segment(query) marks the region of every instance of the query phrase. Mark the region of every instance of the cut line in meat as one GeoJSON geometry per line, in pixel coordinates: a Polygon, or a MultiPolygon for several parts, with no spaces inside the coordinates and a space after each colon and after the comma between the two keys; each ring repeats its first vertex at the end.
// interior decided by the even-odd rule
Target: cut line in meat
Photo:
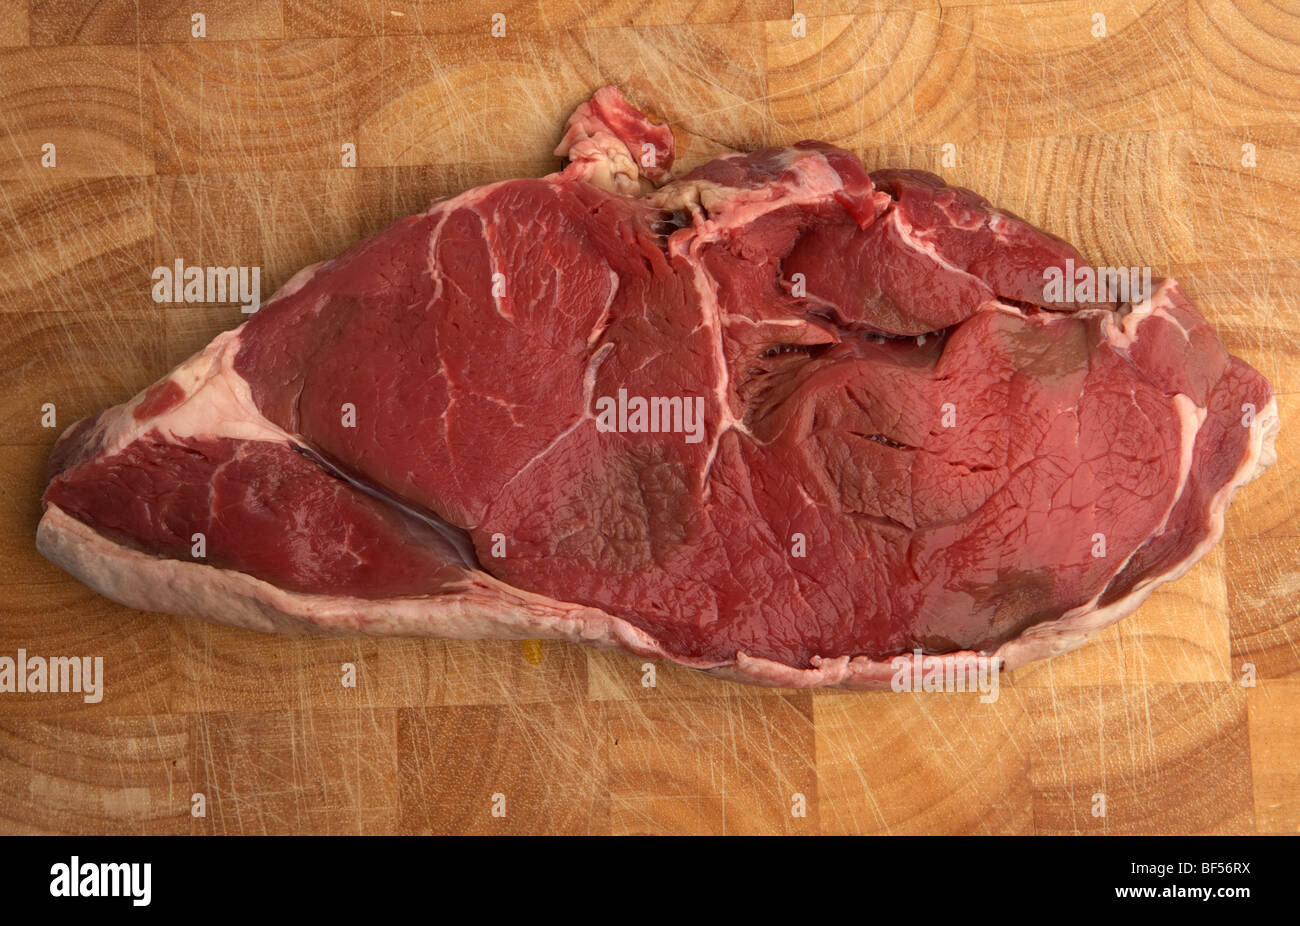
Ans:
{"type": "Polygon", "coordinates": [[[54,447],[37,541],[43,554],[98,592],[135,608],[188,615],[268,631],[565,639],[660,657],[745,682],[786,686],[886,687],[900,663],[929,656],[955,666],[983,656],[1007,668],[1069,649],[1137,608],[1160,583],[1180,577],[1219,540],[1231,495],[1273,462],[1278,409],[1267,381],[1226,349],[1174,280],[1159,280],[1132,301],[1052,301],[1044,287],[1049,274],[1087,265],[1074,247],[934,175],[901,169],[867,173],[853,154],[817,141],[724,156],[674,178],[672,134],[607,86],[573,112],[557,152],[569,165],[545,178],[508,180],[449,197],[293,277],[261,310],[132,400],[72,426],[54,447]]]}

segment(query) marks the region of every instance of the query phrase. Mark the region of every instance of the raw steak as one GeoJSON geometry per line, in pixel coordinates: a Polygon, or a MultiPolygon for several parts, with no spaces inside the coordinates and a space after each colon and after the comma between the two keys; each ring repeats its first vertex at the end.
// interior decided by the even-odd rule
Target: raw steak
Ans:
{"type": "Polygon", "coordinates": [[[37,543],[44,554],[100,593],[136,608],[192,615],[262,630],[567,639],[665,658],[750,682],[791,686],[886,684],[896,655],[995,656],[1005,668],[1068,649],[1135,609],[1159,583],[1181,576],[1219,539],[1231,494],[1272,462],[1278,412],[1267,381],[1225,349],[1173,279],[1133,303],[1047,302],[1046,271],[1086,265],[1072,246],[928,173],[888,170],[868,175],[854,155],[818,141],[725,156],[673,180],[673,136],[606,87],[573,113],[557,152],[571,163],[546,178],[503,181],[448,198],[292,278],[260,311],[133,400],[73,426],[54,448],[37,543]]]}

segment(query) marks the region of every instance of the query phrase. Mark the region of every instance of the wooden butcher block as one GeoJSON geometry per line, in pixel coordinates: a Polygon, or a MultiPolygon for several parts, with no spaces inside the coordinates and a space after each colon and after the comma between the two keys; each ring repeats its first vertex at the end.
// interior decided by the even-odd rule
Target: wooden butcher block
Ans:
{"type": "Polygon", "coordinates": [[[0,692],[0,831],[11,833],[1009,833],[1014,834],[1297,833],[1300,818],[1300,6],[1262,0],[1052,0],[1036,3],[673,0],[669,2],[319,0],[2,2],[0,24],[0,655],[102,656],[103,700],[71,694],[0,692]],[[1190,573],[1079,651],[1011,672],[992,704],[973,694],[789,692],[745,688],[660,664],[649,688],[643,659],[559,643],[285,638],[126,609],[98,596],[43,559],[33,547],[47,453],[60,430],[80,417],[129,398],[243,316],[237,304],[158,304],[150,294],[156,265],[257,265],[267,295],[294,272],[440,197],[483,182],[549,172],[563,119],[594,89],[610,82],[673,126],[685,168],[723,152],[816,137],[854,150],[867,165],[932,169],[1073,242],[1098,265],[1149,266],[1179,278],[1230,348],[1275,385],[1282,418],[1276,467],[1238,493],[1222,543],[1190,573]]]}

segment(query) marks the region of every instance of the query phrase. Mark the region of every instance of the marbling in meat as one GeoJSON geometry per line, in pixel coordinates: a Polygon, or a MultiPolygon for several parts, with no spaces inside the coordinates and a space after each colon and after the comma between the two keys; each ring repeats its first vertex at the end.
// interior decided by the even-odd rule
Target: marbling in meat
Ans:
{"type": "Polygon", "coordinates": [[[725,156],[674,179],[672,135],[606,87],[572,114],[558,151],[570,164],[548,177],[497,182],[441,201],[291,279],[260,311],[131,401],[71,427],[54,449],[38,542],[44,554],[99,592],[138,608],[194,615],[259,629],[481,637],[551,637],[621,647],[761,684],[869,687],[887,682],[898,654],[989,655],[1010,666],[1067,649],[1136,608],[1158,583],[1180,576],[1218,540],[1231,494],[1270,463],[1278,413],[1267,381],[1225,349],[1173,279],[1130,303],[1047,303],[1046,272],[1086,262],[1071,245],[928,173],[892,170],[868,174],[852,154],[818,141],[725,156]]]}

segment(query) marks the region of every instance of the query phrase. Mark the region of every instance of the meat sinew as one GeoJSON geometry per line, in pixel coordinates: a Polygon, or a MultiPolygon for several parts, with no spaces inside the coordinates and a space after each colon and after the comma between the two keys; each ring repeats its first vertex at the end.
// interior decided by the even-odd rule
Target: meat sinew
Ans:
{"type": "Polygon", "coordinates": [[[1172,279],[1126,302],[1049,297],[1045,280],[1086,265],[1074,247],[928,173],[887,170],[868,175],[852,154],[818,141],[725,156],[673,180],[673,136],[607,87],[573,113],[557,152],[571,163],[546,178],[503,181],[448,198],[292,278],[260,311],[131,401],[72,426],[54,448],[37,543],[46,556],[100,593],[136,608],[191,615],[262,630],[567,639],[662,657],[750,682],[794,686],[887,684],[897,655],[990,656],[1008,667],[1068,649],[1135,609],[1159,583],[1182,576],[1219,539],[1231,494],[1272,462],[1278,412],[1267,381],[1228,352],[1172,279]]]}

